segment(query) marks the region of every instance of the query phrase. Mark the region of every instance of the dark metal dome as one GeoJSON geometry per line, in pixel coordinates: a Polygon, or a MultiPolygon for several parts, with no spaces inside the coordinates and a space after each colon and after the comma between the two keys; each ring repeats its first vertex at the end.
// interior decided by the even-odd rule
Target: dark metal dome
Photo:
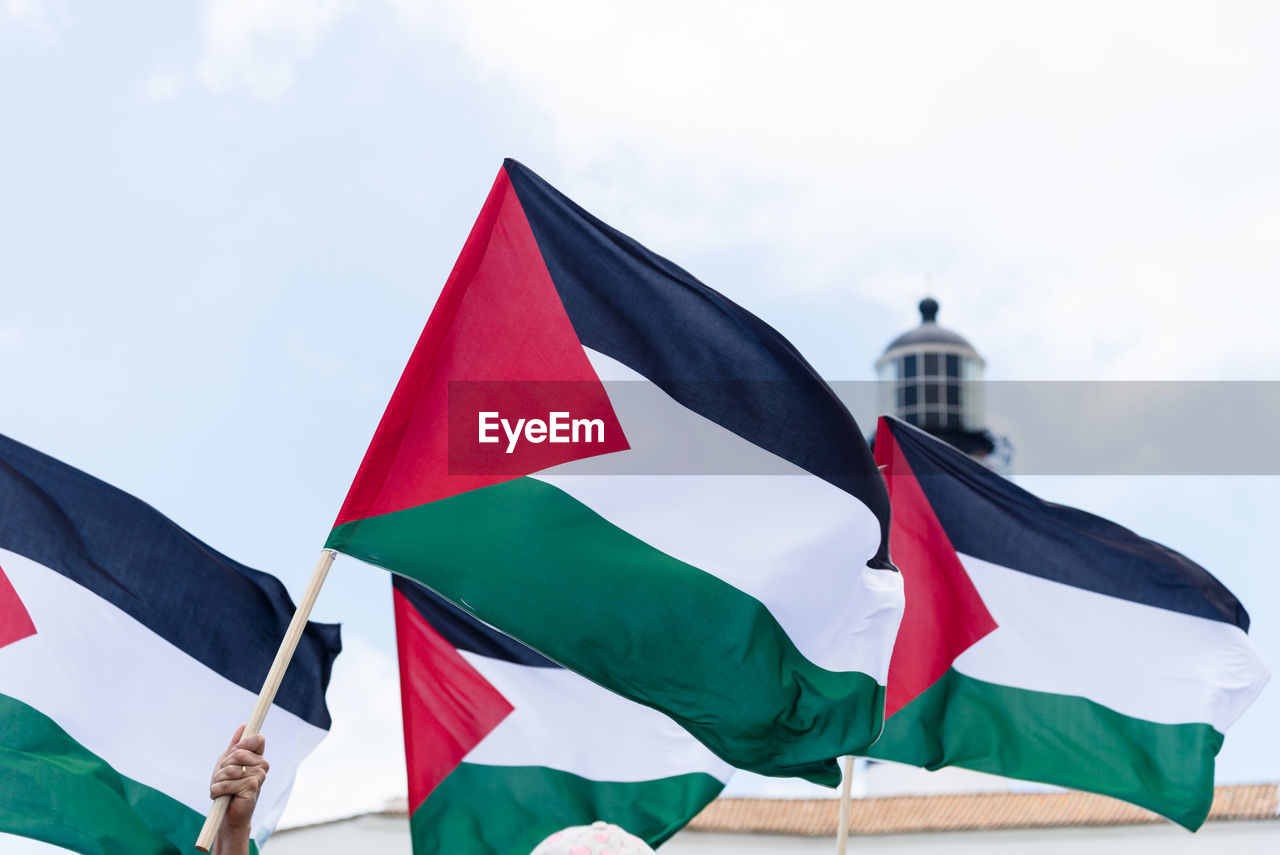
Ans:
{"type": "Polygon", "coordinates": [[[971,344],[961,335],[938,325],[936,321],[939,305],[933,298],[926,298],[919,303],[922,320],[919,326],[900,335],[891,342],[886,349],[887,352],[900,347],[933,344],[947,344],[974,350],[971,344]]]}

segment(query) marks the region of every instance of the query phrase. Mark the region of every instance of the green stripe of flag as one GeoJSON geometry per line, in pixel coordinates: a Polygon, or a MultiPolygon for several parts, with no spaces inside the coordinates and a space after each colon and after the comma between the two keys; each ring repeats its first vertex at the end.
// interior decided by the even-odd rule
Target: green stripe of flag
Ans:
{"type": "Polygon", "coordinates": [[[619,528],[562,491],[536,479],[522,477],[410,509],[344,524],[332,530],[327,547],[417,579],[480,618],[522,640],[546,639],[540,652],[582,674],[605,675],[603,685],[667,713],[718,755],[741,767],[743,758],[759,758],[763,765],[835,786],[840,775],[830,759],[866,749],[857,739],[880,731],[884,690],[866,673],[827,671],[806,659],[761,602],[712,575],[669,556],[619,528]],[[571,623],[572,633],[547,632],[571,623]]]}
{"type": "Polygon", "coordinates": [[[1207,724],[1161,724],[1125,716],[1085,698],[1007,687],[976,679],[951,669],[920,696],[887,720],[882,737],[866,754],[933,769],[949,765],[1104,794],[1146,807],[1192,830],[1200,826],[1209,813],[1213,790],[1213,764],[1203,760],[1218,753],[1224,736],[1207,724]]]}
{"type": "Polygon", "coordinates": [[[80,744],[43,713],[11,697],[0,695],[0,826],[0,830],[36,839],[88,855],[175,855],[191,851],[204,821],[204,816],[163,793],[124,776],[80,744]]]}
{"type": "Polygon", "coordinates": [[[599,782],[551,768],[490,766],[462,763],[430,795],[411,816],[411,831],[415,855],[448,855],[529,853],[544,837],[564,827],[584,824],[584,807],[595,818],[618,825],[656,846],[673,835],[719,793],[724,784],[709,774],[695,773],[637,782],[599,782]]]}

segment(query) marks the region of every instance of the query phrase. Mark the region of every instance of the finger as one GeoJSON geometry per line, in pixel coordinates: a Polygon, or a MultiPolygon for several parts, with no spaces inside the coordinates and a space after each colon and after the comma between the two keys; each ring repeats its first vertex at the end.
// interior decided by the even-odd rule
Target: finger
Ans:
{"type": "Polygon", "coordinates": [[[211,792],[241,795],[252,790],[256,796],[256,791],[262,786],[267,775],[267,770],[263,767],[245,767],[243,774],[240,766],[229,766],[219,770],[219,774],[211,781],[211,792]]]}
{"type": "Polygon", "coordinates": [[[240,771],[242,767],[238,765],[233,766],[222,766],[217,769],[211,779],[211,784],[220,782],[240,780],[243,776],[240,771]]]}
{"type": "Polygon", "coordinates": [[[256,734],[237,740],[231,747],[234,749],[244,749],[260,754],[264,753],[265,749],[265,737],[261,734],[256,734]]]}
{"type": "Polygon", "coordinates": [[[265,777],[270,765],[264,762],[259,764],[229,764],[219,767],[212,776],[211,783],[240,780],[252,776],[265,777]]]}
{"type": "Polygon", "coordinates": [[[236,749],[227,756],[221,765],[225,765],[238,766],[242,765],[247,766],[264,765],[268,762],[261,753],[257,753],[244,749],[236,749]]]}
{"type": "Polygon", "coordinates": [[[242,738],[246,725],[242,724],[236,730],[227,748],[220,754],[216,765],[221,765],[226,759],[229,754],[236,749],[242,738]]]}
{"type": "Polygon", "coordinates": [[[230,762],[218,768],[213,776],[215,780],[231,780],[243,778],[256,773],[266,774],[269,769],[269,763],[264,760],[257,763],[242,763],[230,762]]]}
{"type": "Polygon", "coordinates": [[[242,779],[219,781],[210,785],[210,799],[216,799],[224,795],[234,798],[252,798],[256,799],[264,782],[265,775],[254,774],[242,779]]]}

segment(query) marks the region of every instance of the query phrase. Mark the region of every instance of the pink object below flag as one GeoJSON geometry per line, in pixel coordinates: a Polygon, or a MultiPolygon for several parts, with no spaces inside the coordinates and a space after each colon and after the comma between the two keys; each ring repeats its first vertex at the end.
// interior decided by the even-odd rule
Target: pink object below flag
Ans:
{"type": "Polygon", "coordinates": [[[540,843],[530,855],[653,855],[654,851],[641,839],[627,832],[619,826],[598,821],[589,826],[575,826],[556,832],[540,843]]]}

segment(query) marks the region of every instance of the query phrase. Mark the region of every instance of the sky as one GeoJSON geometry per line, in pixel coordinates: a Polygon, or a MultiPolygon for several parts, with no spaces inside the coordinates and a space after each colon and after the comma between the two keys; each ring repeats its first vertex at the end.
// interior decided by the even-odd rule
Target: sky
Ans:
{"type": "MultiPolygon", "coordinates": [[[[1126,470],[1123,443],[1114,469],[1075,463],[1026,469],[1021,482],[1043,495],[1114,519],[1203,563],[1236,593],[1253,615],[1255,641],[1274,668],[1280,657],[1280,595],[1270,543],[1280,479],[1267,428],[1277,416],[1280,198],[1280,10],[1272,3],[592,2],[487,3],[476,0],[215,0],[108,5],[59,0],[0,0],[0,431],[145,499],[216,549],[281,577],[297,599],[384,406],[504,156],[519,159],[595,214],[679,264],[783,332],[829,381],[866,381],[888,341],[917,322],[916,302],[930,294],[941,302],[940,322],[962,332],[986,358],[988,379],[1045,388],[1046,381],[1236,381],[1225,411],[1176,416],[1198,449],[1246,449],[1267,459],[1259,468],[1126,470]],[[1252,430],[1248,443],[1232,443],[1237,423],[1252,430]]],[[[344,623],[345,646],[329,695],[334,731],[301,771],[285,825],[375,809],[405,791],[388,582],[385,573],[339,558],[313,617],[344,623]]],[[[1218,764],[1221,783],[1280,780],[1279,702],[1272,686],[1229,734],[1218,764]]],[[[1088,403],[1061,415],[1055,437],[1112,435],[1088,403]]],[[[1025,460],[1051,438],[996,411],[989,412],[1025,460]]],[[[1132,425],[1176,420],[1158,404],[1123,414],[1132,425]]]]}

